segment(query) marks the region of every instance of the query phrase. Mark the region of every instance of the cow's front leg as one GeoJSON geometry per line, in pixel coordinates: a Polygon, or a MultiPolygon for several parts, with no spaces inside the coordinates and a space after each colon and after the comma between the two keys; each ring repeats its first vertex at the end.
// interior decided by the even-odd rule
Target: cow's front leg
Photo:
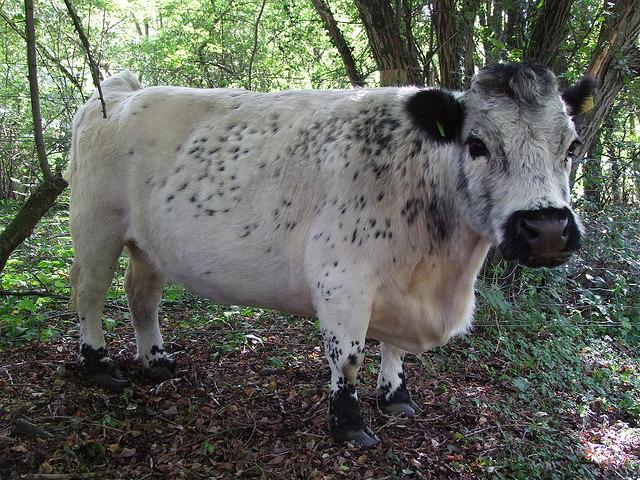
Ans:
{"type": "Polygon", "coordinates": [[[171,378],[176,364],[174,360],[166,353],[158,321],[158,307],[166,278],[144,259],[142,252],[135,246],[129,247],[130,256],[125,278],[125,287],[134,328],[136,333],[137,359],[142,363],[145,373],[155,381],[160,382],[171,378]]]}
{"type": "Polygon", "coordinates": [[[323,332],[326,353],[331,369],[330,403],[329,412],[332,434],[335,439],[341,441],[355,441],[367,448],[374,447],[380,440],[366,424],[362,416],[356,389],[357,374],[364,358],[364,334],[356,336],[351,336],[327,327],[323,332]]]}
{"type": "Polygon", "coordinates": [[[404,415],[408,417],[413,417],[421,410],[412,399],[409,391],[406,386],[403,368],[404,351],[387,343],[383,342],[381,346],[381,350],[382,360],[377,385],[378,404],[382,410],[388,413],[396,415],[404,415]]]}

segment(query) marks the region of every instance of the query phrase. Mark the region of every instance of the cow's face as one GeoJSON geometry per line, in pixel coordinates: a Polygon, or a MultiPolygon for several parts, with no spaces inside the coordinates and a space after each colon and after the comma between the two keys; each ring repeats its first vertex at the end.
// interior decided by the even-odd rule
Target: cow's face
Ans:
{"type": "Polygon", "coordinates": [[[581,244],[582,226],[570,206],[569,179],[572,159],[579,153],[580,145],[572,120],[593,90],[593,81],[587,80],[560,96],[555,76],[545,67],[527,64],[499,64],[483,68],[475,78],[469,90],[455,99],[454,107],[448,107],[453,114],[441,116],[436,120],[434,139],[439,135],[442,141],[449,141],[456,146],[451,168],[452,183],[465,218],[479,234],[499,247],[504,257],[531,266],[552,266],[564,263],[581,244]]]}

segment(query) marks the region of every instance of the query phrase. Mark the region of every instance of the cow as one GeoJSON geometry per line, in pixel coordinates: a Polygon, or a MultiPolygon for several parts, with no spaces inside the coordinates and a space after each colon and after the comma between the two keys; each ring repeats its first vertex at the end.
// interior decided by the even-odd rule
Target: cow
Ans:
{"type": "Polygon", "coordinates": [[[366,336],[380,341],[382,361],[377,382],[378,403],[384,411],[413,417],[419,410],[408,389],[403,371],[404,352],[422,353],[469,329],[474,312],[474,282],[491,245],[497,246],[504,257],[533,267],[561,265],[580,247],[583,227],[570,205],[569,171],[581,145],[572,120],[590,99],[595,82],[587,77],[561,93],[558,79],[548,68],[532,63],[509,63],[484,66],[474,77],[468,91],[415,87],[261,93],[240,90],[142,86],[129,71],[107,78],[101,86],[109,115],[104,120],[100,99],[95,95],[78,111],[73,124],[72,153],[67,176],[71,189],[69,215],[75,257],[70,276],[80,335],[79,364],[91,381],[115,389],[127,383],[108,353],[102,331],[102,311],[117,260],[126,247],[129,257],[124,283],[136,336],[137,357],[152,380],[171,379],[176,364],[164,347],[158,323],[158,307],[167,278],[219,303],[252,306],[318,318],[331,374],[328,418],[333,437],[371,447],[380,441],[363,420],[356,390],[357,373],[363,361],[366,336]]]}

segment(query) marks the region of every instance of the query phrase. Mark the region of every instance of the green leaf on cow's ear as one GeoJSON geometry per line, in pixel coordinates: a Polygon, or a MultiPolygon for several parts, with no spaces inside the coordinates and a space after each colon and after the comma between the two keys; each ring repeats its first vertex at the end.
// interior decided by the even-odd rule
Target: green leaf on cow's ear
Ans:
{"type": "Polygon", "coordinates": [[[440,121],[436,121],[436,124],[439,132],[442,137],[445,137],[445,133],[444,128],[441,122],[440,121]]]}

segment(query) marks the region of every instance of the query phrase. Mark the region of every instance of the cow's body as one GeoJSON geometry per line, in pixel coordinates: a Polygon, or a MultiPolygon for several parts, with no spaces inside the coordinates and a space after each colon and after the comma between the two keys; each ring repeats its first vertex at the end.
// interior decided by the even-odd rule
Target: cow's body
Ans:
{"type": "MultiPolygon", "coordinates": [[[[233,90],[198,90],[164,87],[142,89],[130,73],[109,78],[103,85],[109,118],[103,120],[98,99],[94,97],[78,113],[74,123],[73,157],[68,176],[72,191],[70,217],[75,253],[72,279],[81,328],[81,364],[95,381],[118,386],[122,381],[107,354],[101,330],[101,310],[118,256],[128,246],[130,257],[125,283],[137,337],[138,356],[147,370],[160,379],[169,377],[175,363],[165,353],[157,321],[157,307],[166,277],[221,303],[250,305],[319,318],[332,374],[330,414],[335,435],[371,445],[377,440],[361,420],[355,388],[356,373],[362,361],[365,335],[385,342],[378,386],[381,403],[393,412],[415,413],[402,373],[403,351],[422,352],[469,328],[473,311],[475,278],[492,243],[512,258],[531,264],[557,264],[579,245],[580,229],[569,207],[566,155],[576,136],[568,114],[575,105],[564,106],[555,89],[530,118],[518,104],[523,99],[492,96],[479,77],[470,93],[458,94],[412,88],[260,94],[233,90]],[[515,149],[524,157],[512,158],[515,149]]],[[[548,71],[526,65],[513,73],[496,69],[495,75],[522,77],[519,82],[541,83],[548,71]]]]}

